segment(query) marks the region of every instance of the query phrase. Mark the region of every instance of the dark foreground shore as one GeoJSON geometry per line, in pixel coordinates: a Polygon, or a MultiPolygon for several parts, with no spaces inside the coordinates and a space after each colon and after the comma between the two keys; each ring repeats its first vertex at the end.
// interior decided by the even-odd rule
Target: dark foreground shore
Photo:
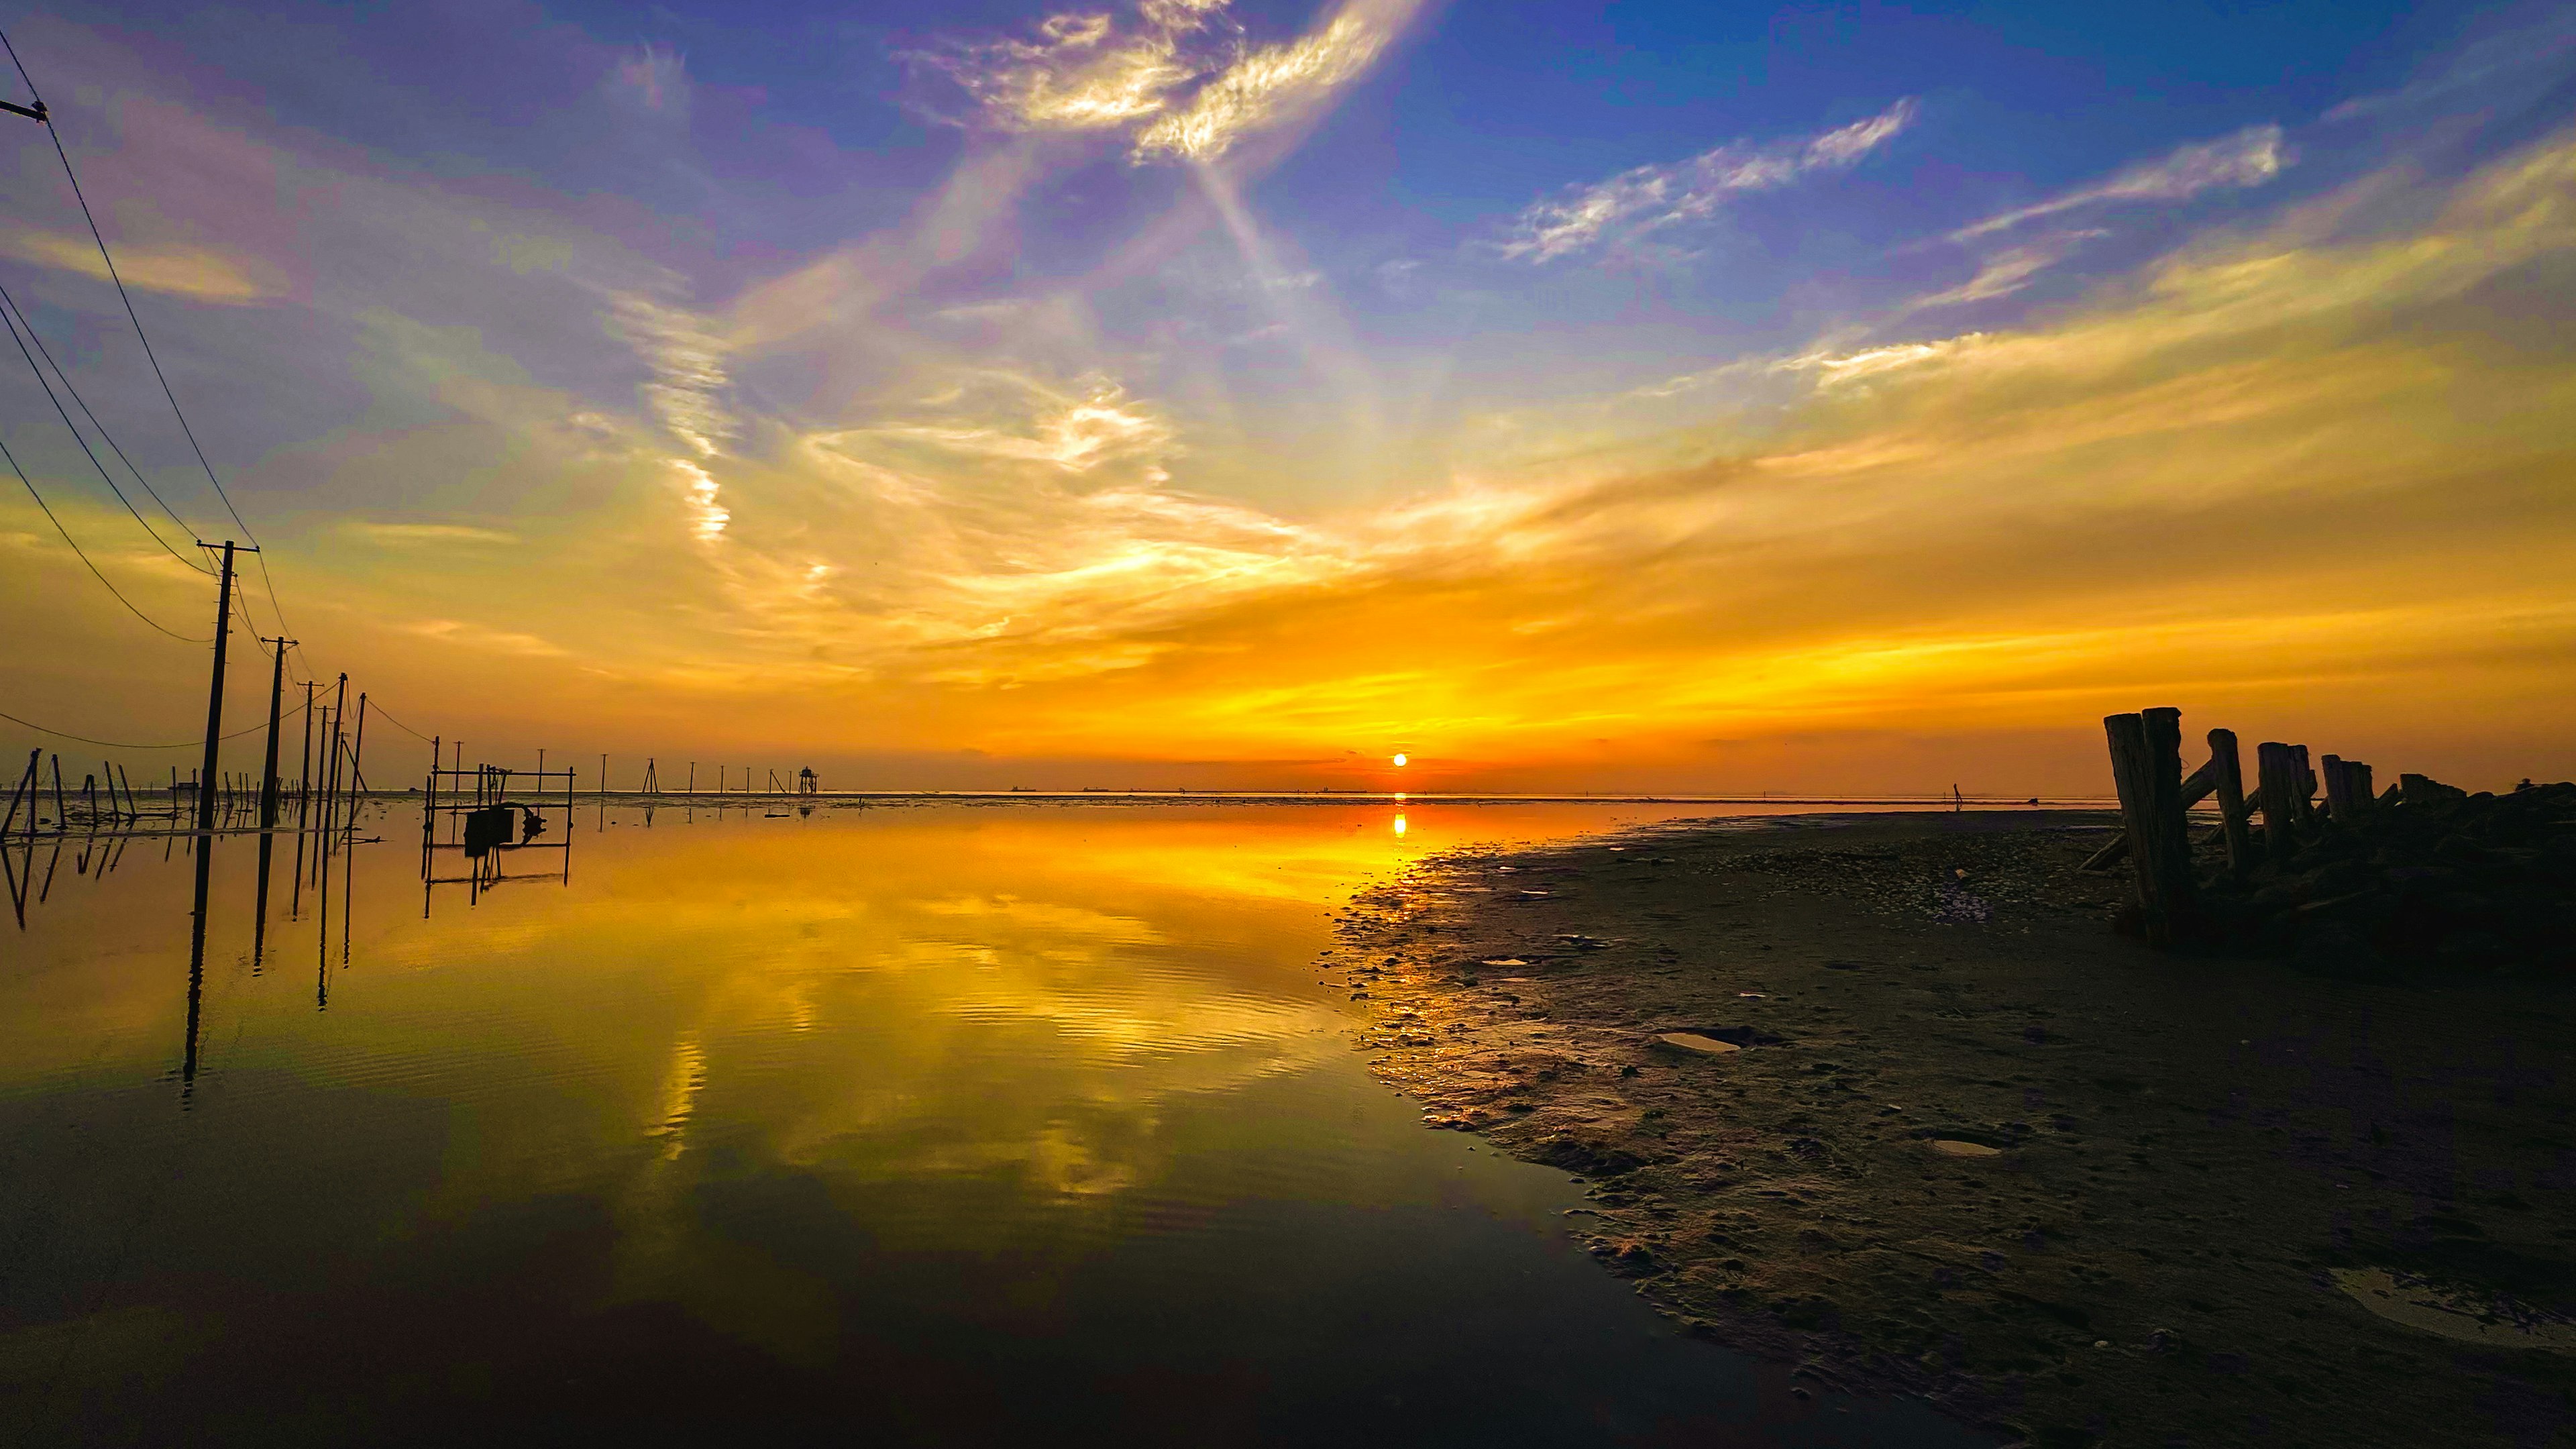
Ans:
{"type": "Polygon", "coordinates": [[[1840,817],[1681,828],[1529,851],[1445,856],[1354,902],[1327,970],[1366,1011],[1375,1070],[1425,1103],[1428,1117],[1586,1176],[1598,1207],[1596,1253],[1660,1308],[1714,1339],[1801,1362],[1819,1384],[1922,1393],[1961,1418],[2040,1445],[2548,1445],[2576,1436],[2576,995],[2557,982],[2484,977],[2357,985],[2264,960],[2156,955],[2105,924],[2126,882],[2073,869],[2107,838],[2108,816],[2032,812],[1840,817]]]}

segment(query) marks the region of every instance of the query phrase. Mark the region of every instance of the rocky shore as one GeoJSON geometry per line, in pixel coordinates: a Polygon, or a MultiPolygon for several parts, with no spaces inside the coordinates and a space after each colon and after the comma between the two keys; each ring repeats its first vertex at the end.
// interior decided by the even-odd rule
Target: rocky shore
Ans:
{"type": "Polygon", "coordinates": [[[1444,856],[1353,902],[1326,974],[1350,989],[1376,1071],[1426,1104],[1426,1119],[1580,1174],[1591,1186],[1594,1252],[1693,1332],[1799,1363],[1817,1384],[1917,1393],[2007,1439],[2050,1445],[2545,1445],[2576,1431],[2576,992],[2560,981],[2478,975],[2393,982],[2333,977],[2263,957],[2157,955],[2111,929],[2126,882],[2074,868],[2108,838],[2110,816],[2034,811],[1705,822],[1528,851],[1444,856]]]}

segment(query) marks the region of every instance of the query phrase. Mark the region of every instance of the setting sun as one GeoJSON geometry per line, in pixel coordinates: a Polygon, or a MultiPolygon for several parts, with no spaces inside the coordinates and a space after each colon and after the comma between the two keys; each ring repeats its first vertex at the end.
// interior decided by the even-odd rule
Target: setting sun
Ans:
{"type": "Polygon", "coordinates": [[[1403,753],[1397,753],[1392,758],[1392,764],[1397,767],[1405,767],[1408,763],[1408,756],[1403,753]]]}

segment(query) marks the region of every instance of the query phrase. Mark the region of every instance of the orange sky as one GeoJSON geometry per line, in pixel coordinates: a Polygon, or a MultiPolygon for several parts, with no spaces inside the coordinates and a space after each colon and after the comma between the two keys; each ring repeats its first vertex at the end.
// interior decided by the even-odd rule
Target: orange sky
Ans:
{"type": "MultiPolygon", "coordinates": [[[[1084,358],[1086,280],[1016,299],[1012,348],[914,334],[869,359],[868,405],[763,407],[733,384],[768,364],[837,377],[882,299],[985,252],[1049,161],[1024,138],[973,151],[901,221],[686,308],[563,269],[651,370],[622,411],[538,377],[490,330],[356,307],[344,374],[373,404],[240,470],[310,479],[308,497],[266,513],[273,569],[310,671],[348,671],[414,728],[466,739],[469,760],[614,756],[620,785],[653,754],[668,785],[682,761],[822,769],[830,787],[1148,786],[1571,790],[2106,792],[2099,715],[2173,703],[2191,735],[2213,724],[2483,786],[2576,773],[2576,364],[2563,299],[2576,291],[2576,132],[2552,132],[2443,175],[2395,155],[2332,184],[2234,209],[2063,295],[1966,328],[1938,297],[1890,304],[1796,346],[1728,352],[1643,385],[1466,398],[1434,421],[1353,405],[1369,484],[1319,477],[1084,358]],[[401,506],[331,503],[401,479],[401,506]]],[[[113,738],[188,739],[202,717],[202,651],[147,634],[100,592],[23,495],[0,505],[0,663],[11,713],[113,738]]],[[[160,244],[134,219],[133,279],[148,307],[237,320],[305,287],[296,257],[160,244]]],[[[58,513],[147,612],[203,629],[204,581],[126,535],[113,503],[56,491],[58,513]]],[[[1278,241],[1214,171],[1191,203],[1259,281],[1278,241]]],[[[542,277],[572,245],[476,214],[482,266],[542,277]]],[[[1368,394],[1364,350],[1309,311],[1315,367],[1368,394]]],[[[20,225],[9,254],[82,287],[79,247],[20,225]]],[[[225,133],[228,143],[320,175],[319,144],[225,133]]],[[[250,724],[266,663],[242,648],[232,720],[250,724]]],[[[381,728],[369,752],[394,779],[426,749],[381,728]]],[[[139,775],[187,754],[127,755],[139,775]]]]}

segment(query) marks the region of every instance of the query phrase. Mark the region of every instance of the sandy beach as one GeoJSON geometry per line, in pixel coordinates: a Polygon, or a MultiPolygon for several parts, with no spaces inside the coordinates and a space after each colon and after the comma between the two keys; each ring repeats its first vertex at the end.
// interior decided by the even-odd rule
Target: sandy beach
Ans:
{"type": "Polygon", "coordinates": [[[2576,1418],[2576,995],[2555,982],[2476,975],[2399,984],[2329,980],[2271,960],[2158,954],[2110,929],[2127,880],[2074,869],[2109,837],[2110,816],[2037,810],[1703,823],[1530,850],[1453,853],[1354,900],[1324,974],[1350,991],[1375,1072],[1422,1101],[1428,1122],[1478,1132],[1515,1155],[1572,1169],[1590,1182],[1602,1265],[1700,1334],[1799,1363],[1817,1385],[1919,1392],[1958,1417],[2040,1445],[2562,1443],[2576,1418]]]}

